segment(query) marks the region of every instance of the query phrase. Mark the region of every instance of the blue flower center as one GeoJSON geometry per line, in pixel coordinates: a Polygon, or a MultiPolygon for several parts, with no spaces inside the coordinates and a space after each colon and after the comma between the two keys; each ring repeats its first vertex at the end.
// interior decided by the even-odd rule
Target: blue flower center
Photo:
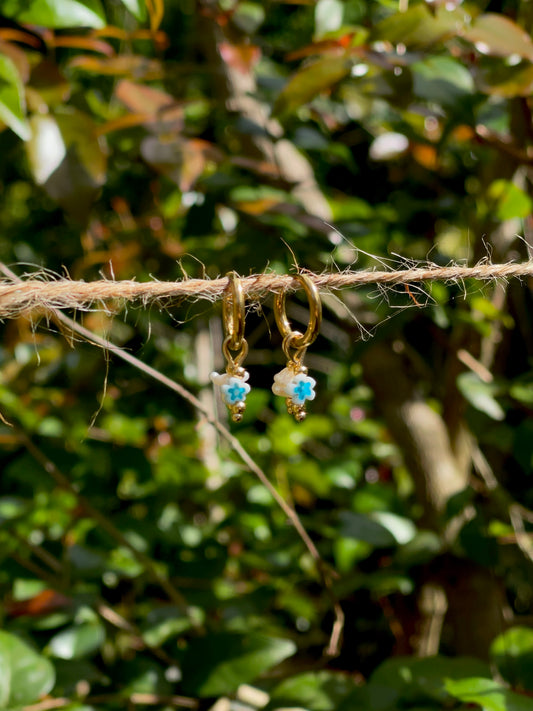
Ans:
{"type": "Polygon", "coordinates": [[[244,387],[235,384],[227,389],[227,393],[229,400],[233,403],[239,402],[245,395],[246,391],[244,387]]]}
{"type": "Polygon", "coordinates": [[[300,401],[304,401],[305,399],[309,399],[312,395],[312,390],[310,382],[301,381],[295,386],[294,391],[295,395],[297,396],[300,401]]]}

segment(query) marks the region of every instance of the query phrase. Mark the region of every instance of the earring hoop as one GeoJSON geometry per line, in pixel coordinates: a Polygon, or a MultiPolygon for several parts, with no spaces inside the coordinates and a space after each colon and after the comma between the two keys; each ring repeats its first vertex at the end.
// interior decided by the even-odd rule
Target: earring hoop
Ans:
{"type": "Polygon", "coordinates": [[[232,271],[227,274],[228,284],[223,297],[223,319],[225,339],[228,343],[228,347],[233,351],[240,350],[244,336],[244,297],[241,283],[236,272],[232,271]]]}
{"type": "Polygon", "coordinates": [[[245,302],[241,283],[236,271],[227,273],[228,285],[224,293],[222,310],[224,337],[222,349],[226,362],[226,372],[222,374],[214,372],[210,375],[211,381],[220,388],[221,396],[231,413],[232,420],[238,423],[241,419],[246,407],[245,399],[251,388],[246,381],[249,379],[249,373],[241,366],[248,352],[248,344],[244,337],[245,321],[245,302]]]}
{"type": "Polygon", "coordinates": [[[318,289],[308,276],[299,273],[296,277],[300,282],[306,293],[309,304],[309,322],[305,333],[293,330],[286,314],[286,300],[285,291],[277,296],[274,303],[274,311],[275,319],[283,339],[282,347],[287,359],[287,366],[274,377],[274,383],[272,387],[274,394],[285,397],[288,412],[294,416],[297,421],[301,421],[306,418],[305,401],[315,399],[314,387],[317,382],[311,377],[307,375],[308,371],[302,361],[308,346],[312,344],[319,333],[322,317],[322,308],[318,289]]]}
{"type": "Polygon", "coordinates": [[[278,328],[284,340],[290,338],[290,346],[294,348],[306,348],[313,343],[319,333],[322,319],[322,307],[318,289],[312,280],[307,276],[303,274],[299,274],[294,277],[299,280],[305,291],[309,304],[309,322],[306,332],[303,334],[297,331],[293,331],[286,313],[286,292],[282,292],[276,295],[274,306],[274,314],[278,328]]]}

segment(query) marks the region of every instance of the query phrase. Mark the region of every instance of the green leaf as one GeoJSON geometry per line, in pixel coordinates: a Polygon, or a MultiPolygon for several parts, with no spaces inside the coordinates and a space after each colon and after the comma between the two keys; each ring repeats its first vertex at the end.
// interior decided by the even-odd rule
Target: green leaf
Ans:
{"type": "Polygon", "coordinates": [[[0,54],[0,121],[4,122],[10,128],[23,140],[28,140],[31,135],[29,125],[26,119],[26,115],[24,89],[20,75],[13,61],[7,56],[0,54]]]}
{"type": "Polygon", "coordinates": [[[398,593],[405,595],[412,594],[414,585],[412,580],[405,573],[399,573],[389,570],[378,570],[365,576],[362,587],[374,592],[378,598],[398,593]]]}
{"type": "Polygon", "coordinates": [[[262,5],[254,2],[248,2],[244,1],[237,4],[232,16],[232,21],[244,32],[249,35],[253,35],[265,20],[265,10],[262,5]]]}
{"type": "Polygon", "coordinates": [[[439,12],[435,15],[432,15],[425,4],[412,5],[405,13],[398,12],[377,23],[371,36],[371,41],[381,40],[396,44],[401,43],[408,47],[427,47],[449,35],[454,34],[457,21],[455,14],[451,12],[439,12]]]}
{"type": "Polygon", "coordinates": [[[446,680],[445,687],[448,693],[463,702],[470,704],[479,704],[483,711],[531,711],[533,705],[531,700],[507,689],[499,683],[487,678],[474,678],[455,680],[446,680]]]}
{"type": "Polygon", "coordinates": [[[352,501],[353,510],[359,513],[371,513],[377,511],[392,511],[398,506],[398,497],[396,492],[389,485],[380,482],[376,482],[369,485],[363,486],[355,492],[352,501]]]}
{"type": "Polygon", "coordinates": [[[373,674],[368,687],[371,703],[369,707],[376,711],[390,711],[394,709],[426,704],[430,702],[442,704],[448,700],[447,682],[451,679],[462,679],[466,676],[490,674],[489,666],[478,660],[467,658],[449,658],[441,656],[429,657],[431,658],[418,659],[410,657],[392,658],[384,662],[373,674]]]}
{"type": "Polygon", "coordinates": [[[472,26],[463,32],[463,36],[474,44],[481,53],[486,54],[506,57],[517,55],[533,61],[533,43],[530,36],[520,27],[507,17],[494,13],[487,13],[479,16],[474,22],[472,26]]]}
{"type": "Polygon", "coordinates": [[[56,674],[56,689],[61,689],[61,693],[67,696],[76,696],[76,689],[80,681],[83,680],[92,685],[95,683],[106,683],[106,676],[96,666],[85,660],[58,660],[55,662],[56,674]]]}
{"type": "Polygon", "coordinates": [[[43,27],[56,28],[80,27],[101,28],[107,24],[103,8],[100,0],[2,0],[2,14],[23,23],[38,25],[43,27]]]}
{"type": "Polygon", "coordinates": [[[509,390],[509,393],[511,397],[520,402],[527,405],[533,405],[533,382],[517,382],[512,384],[509,390]]]}
{"type": "Polygon", "coordinates": [[[492,182],[488,190],[487,197],[496,203],[495,214],[497,219],[501,221],[516,218],[524,218],[530,215],[533,208],[533,203],[527,194],[520,188],[510,181],[503,179],[499,179],[492,182]]]}
{"type": "Polygon", "coordinates": [[[145,440],[147,425],[146,419],[129,417],[120,413],[111,413],[103,419],[103,426],[110,435],[113,440],[121,444],[127,444],[141,446],[145,440]]]}
{"type": "Polygon", "coordinates": [[[343,674],[326,671],[310,672],[290,677],[279,684],[271,694],[271,702],[267,708],[278,709],[282,707],[304,707],[309,711],[336,711],[340,702],[353,692],[355,684],[343,674]]]}
{"type": "MultiPolygon", "coordinates": [[[[180,610],[174,606],[169,605],[150,610],[142,627],[142,635],[147,644],[154,647],[162,645],[169,639],[182,633],[191,627],[191,619],[180,610]]],[[[200,611],[196,610],[197,614],[200,615],[200,611]]]]}
{"type": "Polygon", "coordinates": [[[503,420],[505,417],[505,412],[494,397],[494,384],[482,381],[475,373],[467,372],[459,375],[457,379],[457,384],[460,391],[467,401],[475,408],[495,420],[503,420]]]}
{"type": "Polygon", "coordinates": [[[335,711],[363,711],[370,708],[368,702],[367,687],[361,687],[355,689],[344,699],[336,706],[335,711]]]}
{"type": "Polygon", "coordinates": [[[334,32],[340,28],[343,22],[344,8],[344,3],[339,0],[318,0],[315,9],[315,35],[319,38],[330,32],[334,32]]]}
{"type": "Polygon", "coordinates": [[[334,57],[321,59],[295,73],[289,80],[279,95],[274,107],[274,114],[288,114],[293,112],[299,107],[315,98],[318,94],[334,85],[349,74],[353,62],[345,57],[334,57]]]}
{"type": "Polygon", "coordinates": [[[109,553],[108,564],[110,568],[121,576],[133,578],[137,577],[142,574],[144,568],[137,558],[130,549],[124,546],[118,546],[109,553]]]}
{"type": "Polygon", "coordinates": [[[296,647],[292,641],[254,633],[244,635],[228,633],[211,634],[205,638],[193,640],[187,650],[182,666],[183,679],[182,684],[186,693],[202,696],[215,696],[234,692],[241,684],[251,682],[263,672],[295,653],[296,647]]]}
{"type": "Polygon", "coordinates": [[[0,526],[7,521],[11,521],[21,516],[28,510],[29,506],[28,502],[21,498],[9,496],[0,497],[0,526]]]}
{"type": "Polygon", "coordinates": [[[427,101],[434,102],[444,106],[453,106],[466,96],[472,94],[474,90],[474,82],[471,74],[463,64],[453,58],[444,56],[433,56],[412,65],[413,79],[413,90],[415,95],[427,101]]]}
{"type": "Polygon", "coordinates": [[[32,133],[30,140],[26,144],[26,151],[31,171],[36,183],[42,186],[49,196],[75,217],[83,219],[106,178],[107,158],[104,141],[96,135],[94,122],[90,116],[75,109],[59,109],[55,116],[47,115],[34,115],[30,121],[32,133]]]}
{"type": "Polygon", "coordinates": [[[158,663],[154,660],[144,659],[141,658],[127,661],[119,671],[120,678],[127,682],[120,692],[125,697],[129,697],[133,694],[138,693],[164,695],[169,695],[172,691],[172,686],[165,678],[165,669],[158,663]]]}
{"type": "Polygon", "coordinates": [[[414,6],[409,7],[407,11],[403,13],[395,13],[384,19],[375,26],[372,36],[372,40],[386,40],[394,44],[401,41],[407,45],[407,41],[412,38],[414,34],[418,32],[421,24],[431,18],[427,8],[419,4],[414,6]]]}
{"type": "Polygon", "coordinates": [[[498,321],[502,320],[504,313],[488,298],[481,296],[472,297],[471,304],[472,310],[476,311],[483,315],[488,321],[498,321]]]}
{"type": "Polygon", "coordinates": [[[397,542],[396,538],[390,530],[381,523],[373,520],[366,515],[344,511],[340,513],[341,528],[340,535],[346,538],[354,538],[361,541],[365,541],[370,544],[379,547],[385,547],[394,546],[397,542]]]}
{"type": "Polygon", "coordinates": [[[67,150],[74,151],[81,165],[96,186],[105,184],[107,161],[105,142],[96,135],[96,126],[91,116],[75,109],[70,108],[55,112],[55,117],[67,150]]]}
{"type": "Polygon", "coordinates": [[[530,628],[517,626],[507,630],[497,637],[491,645],[491,656],[503,678],[514,686],[520,686],[533,691],[533,630],[530,628]]]}
{"type": "Polygon", "coordinates": [[[348,573],[354,569],[357,561],[367,558],[371,554],[373,547],[366,542],[352,538],[345,538],[341,536],[336,536],[333,545],[333,552],[335,560],[335,566],[338,572],[343,573],[348,573]]]}
{"type": "Polygon", "coordinates": [[[408,543],[399,550],[394,559],[402,566],[407,567],[415,565],[426,564],[437,556],[442,551],[442,540],[436,533],[429,531],[419,531],[408,543]]]}
{"type": "Polygon", "coordinates": [[[480,67],[481,71],[478,77],[478,82],[482,91],[486,93],[507,98],[511,98],[517,96],[530,96],[533,92],[533,65],[529,62],[523,61],[516,65],[509,66],[499,60],[493,60],[488,67],[480,67]]]}
{"type": "Polygon", "coordinates": [[[147,15],[146,6],[145,0],[121,0],[122,3],[127,9],[138,21],[142,22],[146,19],[147,15]]]}
{"type": "Polygon", "coordinates": [[[77,659],[91,654],[101,647],[105,639],[105,631],[101,623],[94,621],[70,626],[60,632],[51,639],[48,647],[52,655],[61,659],[77,659]]]}
{"type": "Polygon", "coordinates": [[[416,536],[416,527],[410,519],[400,516],[391,512],[378,511],[371,514],[372,519],[376,521],[390,532],[394,538],[396,543],[401,544],[405,544],[411,541],[416,536]]]}
{"type": "Polygon", "coordinates": [[[4,631],[0,631],[0,710],[8,709],[17,706],[25,706],[38,700],[40,696],[48,693],[53,688],[55,681],[55,673],[52,664],[46,659],[38,654],[18,638],[4,631]]]}

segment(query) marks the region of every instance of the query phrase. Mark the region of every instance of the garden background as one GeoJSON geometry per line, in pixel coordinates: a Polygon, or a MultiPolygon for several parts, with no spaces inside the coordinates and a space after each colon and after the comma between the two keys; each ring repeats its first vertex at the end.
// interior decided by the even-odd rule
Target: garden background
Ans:
{"type": "MultiPolygon", "coordinates": [[[[223,369],[221,304],[194,299],[95,304],[85,313],[36,308],[3,321],[0,354],[0,561],[0,709],[160,709],[372,711],[526,711],[533,708],[533,373],[533,316],[530,279],[367,285],[322,294],[325,321],[305,360],[318,385],[306,422],[296,423],[269,389],[284,360],[270,298],[249,302],[246,323],[252,389],[242,423],[232,426],[209,381],[210,371],[223,369]],[[266,477],[293,512],[283,511],[258,476],[266,477]]],[[[399,269],[414,265],[524,262],[530,257],[533,55],[531,0],[375,0],[219,0],[0,0],[0,270],[7,280],[19,277],[161,281],[239,273],[333,273],[353,269],[399,269]]],[[[304,330],[309,316],[302,291],[288,296],[289,317],[304,330]]]]}

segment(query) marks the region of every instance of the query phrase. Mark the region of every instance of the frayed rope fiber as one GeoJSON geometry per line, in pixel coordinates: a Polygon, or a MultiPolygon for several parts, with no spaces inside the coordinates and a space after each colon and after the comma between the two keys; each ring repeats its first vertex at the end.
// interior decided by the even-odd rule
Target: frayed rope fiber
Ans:
{"type": "MultiPolygon", "coordinates": [[[[154,301],[166,299],[203,300],[215,301],[221,299],[228,286],[228,279],[224,277],[216,279],[185,279],[173,282],[138,282],[133,280],[119,281],[102,280],[87,282],[64,279],[45,280],[42,274],[17,277],[8,269],[3,268],[8,277],[0,281],[0,319],[13,318],[26,312],[56,309],[86,310],[99,304],[100,308],[113,301],[150,303],[154,301]]],[[[533,260],[522,263],[493,264],[483,263],[471,267],[454,265],[445,267],[430,265],[387,271],[368,270],[315,274],[305,272],[320,290],[336,290],[354,286],[377,284],[406,284],[431,281],[460,282],[467,279],[492,280],[533,276],[533,260]]],[[[261,274],[242,277],[241,282],[245,297],[250,300],[261,300],[271,293],[286,291],[296,291],[302,284],[292,275],[261,274]]]]}

